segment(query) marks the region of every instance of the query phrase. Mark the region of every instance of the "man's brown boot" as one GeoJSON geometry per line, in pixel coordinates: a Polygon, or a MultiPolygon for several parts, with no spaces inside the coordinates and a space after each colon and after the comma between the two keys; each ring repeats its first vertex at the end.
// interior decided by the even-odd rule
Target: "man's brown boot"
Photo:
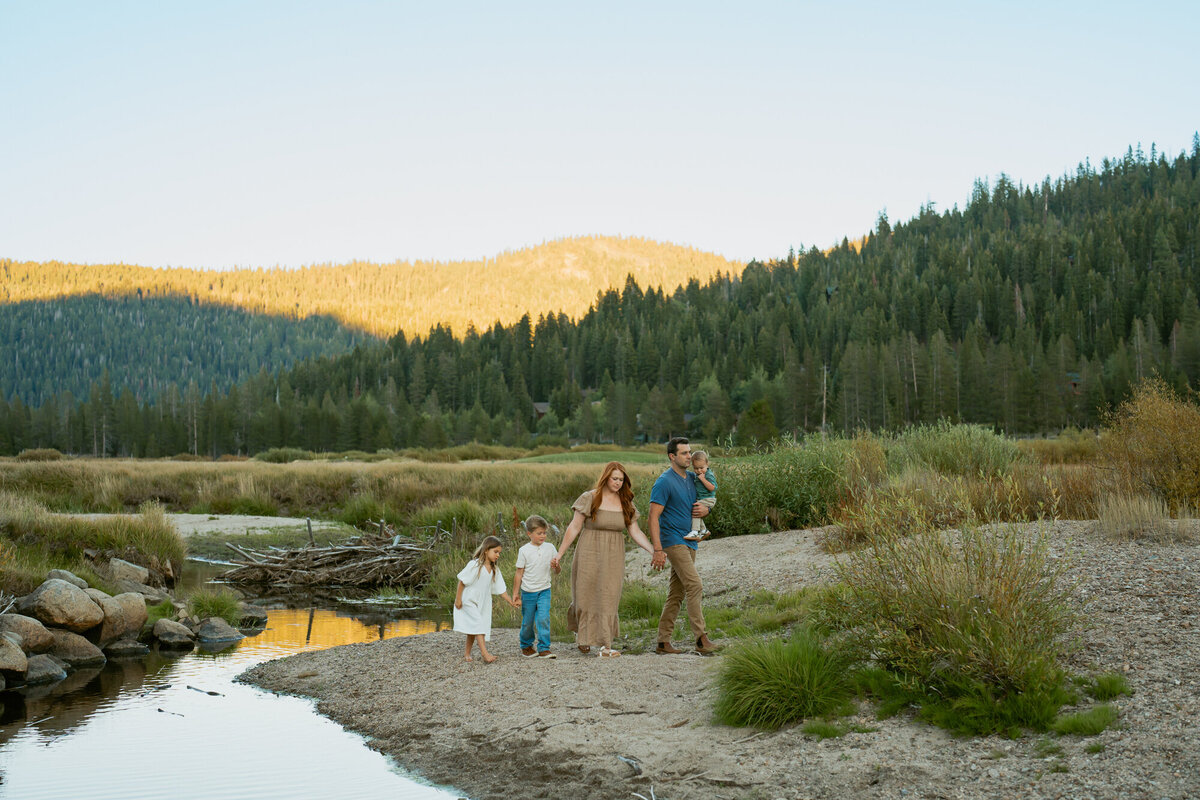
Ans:
{"type": "Polygon", "coordinates": [[[670,641],[665,642],[657,642],[656,653],[660,655],[669,654],[680,654],[685,652],[674,647],[670,641]]]}
{"type": "Polygon", "coordinates": [[[708,639],[707,634],[698,638],[696,642],[696,653],[705,656],[714,654],[722,648],[708,639]]]}

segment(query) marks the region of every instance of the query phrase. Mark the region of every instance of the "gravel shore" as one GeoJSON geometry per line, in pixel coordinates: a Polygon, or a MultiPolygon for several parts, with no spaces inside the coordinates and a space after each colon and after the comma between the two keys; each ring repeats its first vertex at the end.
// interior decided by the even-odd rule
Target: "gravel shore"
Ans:
{"type": "MultiPolygon", "coordinates": [[[[605,661],[556,642],[557,660],[519,658],[516,630],[494,629],[491,649],[502,657],[494,664],[462,663],[462,635],[444,632],[308,653],[256,666],[241,678],[266,689],[315,697],[321,713],[369,737],[377,748],[434,781],[454,786],[475,798],[559,798],[655,796],[661,800],[720,798],[1200,798],[1200,615],[1200,549],[1190,546],[1108,542],[1099,537],[1092,522],[1057,522],[1051,528],[1055,552],[1068,557],[1079,603],[1089,621],[1070,666],[1076,673],[1123,672],[1134,694],[1112,701],[1121,710],[1120,724],[1095,737],[959,738],[903,715],[880,722],[866,704],[850,721],[874,730],[817,742],[795,727],[769,733],[712,724],[713,678],[721,657],[630,655],[605,661]]],[[[833,561],[815,545],[815,530],[706,541],[698,560],[708,603],[734,602],[742,592],[762,588],[782,591],[830,578],[833,561]]],[[[632,578],[646,579],[647,556],[631,553],[627,572],[632,578]]]]}

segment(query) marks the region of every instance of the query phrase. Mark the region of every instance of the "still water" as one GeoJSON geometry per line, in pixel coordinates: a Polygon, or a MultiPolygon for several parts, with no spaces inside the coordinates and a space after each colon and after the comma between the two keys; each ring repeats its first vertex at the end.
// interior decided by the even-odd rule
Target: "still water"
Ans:
{"type": "Polygon", "coordinates": [[[232,798],[259,800],[309,798],[397,798],[403,800],[445,800],[461,796],[451,790],[428,785],[367,746],[365,740],[317,714],[311,701],[272,694],[233,681],[238,674],[257,663],[286,655],[343,644],[433,632],[448,623],[429,619],[389,619],[385,614],[354,615],[325,608],[269,608],[267,630],[217,654],[192,653],[171,658],[156,655],[75,673],[59,685],[30,689],[25,697],[6,692],[0,724],[0,798],[15,800],[95,800],[167,797],[177,800],[232,798]]]}

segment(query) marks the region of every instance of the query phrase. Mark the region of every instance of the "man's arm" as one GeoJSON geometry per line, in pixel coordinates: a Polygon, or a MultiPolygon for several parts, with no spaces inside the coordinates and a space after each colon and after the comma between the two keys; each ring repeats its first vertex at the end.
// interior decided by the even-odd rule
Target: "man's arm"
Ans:
{"type": "Polygon", "coordinates": [[[649,532],[653,549],[651,565],[656,569],[660,569],[665,565],[666,559],[665,552],[661,544],[660,519],[664,506],[651,501],[649,508],[649,532]]]}

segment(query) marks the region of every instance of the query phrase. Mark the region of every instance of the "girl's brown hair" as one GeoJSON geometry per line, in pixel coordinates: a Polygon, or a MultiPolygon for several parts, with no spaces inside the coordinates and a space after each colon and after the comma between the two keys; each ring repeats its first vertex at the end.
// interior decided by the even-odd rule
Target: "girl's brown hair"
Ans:
{"type": "MultiPolygon", "coordinates": [[[[495,547],[503,545],[503,542],[496,536],[488,535],[480,544],[473,553],[472,558],[478,561],[478,571],[481,572],[483,568],[487,552],[495,547]]],[[[495,582],[499,571],[499,563],[491,565],[492,582],[495,582]]]]}
{"type": "Polygon", "coordinates": [[[634,505],[632,482],[628,472],[620,462],[612,461],[607,464],[594,487],[589,514],[589,518],[594,519],[601,502],[606,484],[614,471],[621,471],[624,476],[624,480],[618,494],[621,503],[624,522],[626,527],[630,526],[636,512],[634,505]]]}

